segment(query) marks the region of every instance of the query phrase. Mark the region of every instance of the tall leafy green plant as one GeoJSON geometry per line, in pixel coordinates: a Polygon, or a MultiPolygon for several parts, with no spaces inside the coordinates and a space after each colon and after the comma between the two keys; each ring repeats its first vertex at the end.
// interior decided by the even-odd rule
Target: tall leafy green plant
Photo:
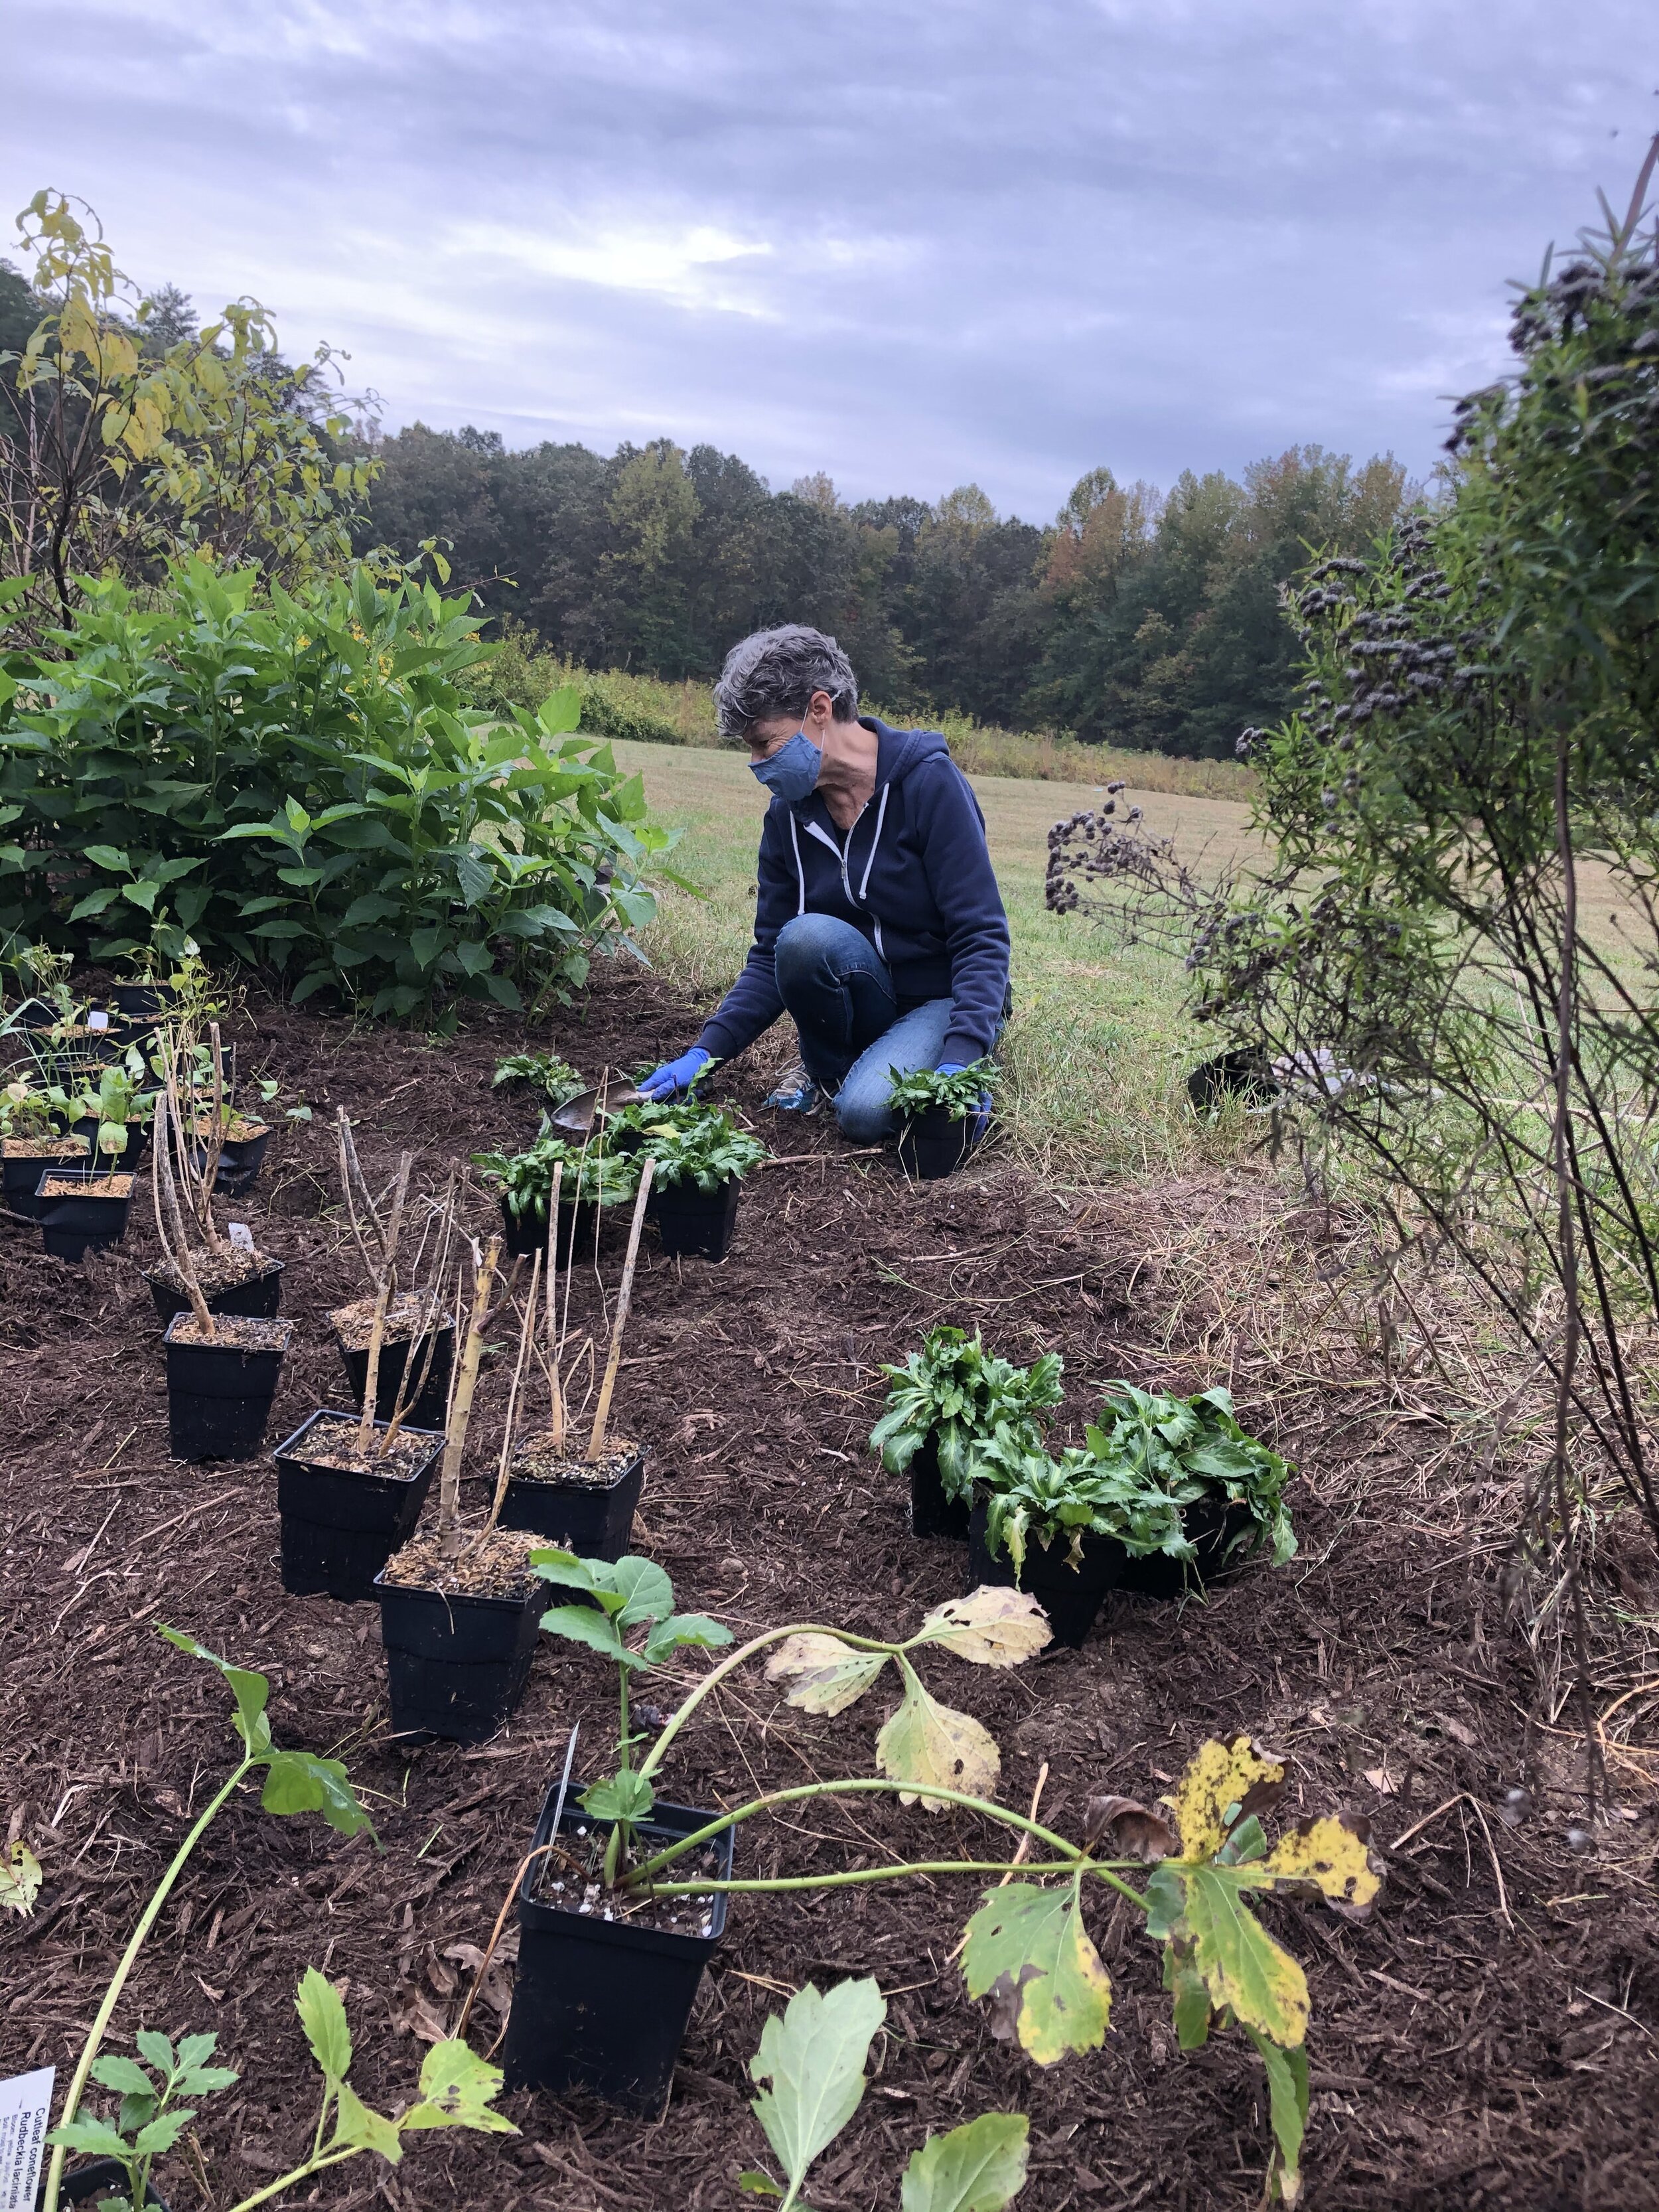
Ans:
{"type": "Polygon", "coordinates": [[[655,911],[644,878],[674,836],[648,821],[641,779],[621,775],[606,745],[574,736],[578,701],[564,693],[505,724],[463,707],[455,679],[485,653],[467,599],[406,580],[384,585],[367,566],[291,593],[193,560],[171,568],[163,591],[141,600],[117,581],[93,583],[69,623],[49,635],[54,657],[13,653],[0,694],[0,927],[102,959],[141,957],[157,925],[188,935],[204,959],[270,970],[301,1000],[324,990],[374,1016],[432,1015],[446,1000],[479,996],[508,1006],[580,983],[592,951],[615,946],[655,911]]]}
{"type": "Polygon", "coordinates": [[[868,1441],[890,1474],[902,1474],[930,1437],[935,1440],[942,1486],[951,1498],[965,1497],[972,1480],[974,1449],[1003,1426],[1028,1431],[1033,1442],[1044,1419],[1061,1402],[1063,1364],[1058,1353],[1043,1353],[1027,1369],[985,1351],[979,1331],[970,1339],[958,1328],[942,1325],[933,1329],[902,1365],[881,1368],[890,1385],[884,1409],[868,1441]]]}

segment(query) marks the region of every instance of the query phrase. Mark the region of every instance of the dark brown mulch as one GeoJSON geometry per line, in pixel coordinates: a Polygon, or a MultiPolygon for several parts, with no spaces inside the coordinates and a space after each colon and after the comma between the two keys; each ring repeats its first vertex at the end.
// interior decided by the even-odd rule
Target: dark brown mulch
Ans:
{"type": "MultiPolygon", "coordinates": [[[[888,1359],[937,1318],[975,1323],[1013,1357],[1060,1347],[1073,1420],[1114,1374],[1194,1389],[1237,1373],[1243,1415],[1299,1461],[1297,1561],[1244,1574],[1203,1607],[1115,1599],[1087,1647],[996,1677],[942,1656],[923,1665],[934,1693],[981,1717],[1002,1746],[1002,1796],[1024,1807],[1046,1761],[1045,1814],[1065,1826],[1097,1790],[1156,1796],[1206,1735],[1249,1731],[1285,1753],[1295,1807],[1365,1812],[1384,1845],[1411,1836],[1367,1924],[1280,1904],[1267,1917],[1307,1966],[1314,1999],[1308,2203],[1317,2208],[1634,2207],[1657,2203],[1653,2072],[1659,2001],[1650,1796],[1621,1768],[1627,1811],[1570,1850],[1571,1768],[1527,1764],[1527,1685],[1495,1588],[1501,1552],[1470,1537],[1449,1416],[1395,1393],[1356,1351],[1303,1346],[1312,1376],[1267,1396],[1260,1346],[1168,1266],[1171,1224],[1200,1227],[1219,1274],[1260,1264],[1268,1194],[1238,1178],[1087,1200],[1046,1191],[992,1157],[957,1182],[908,1188],[885,1160],[846,1159],[819,1122],[779,1144],[823,1159],[755,1177],[723,1267],[643,1255],[616,1414],[651,1450],[635,1545],[671,1571],[678,1601],[746,1631],[800,1618],[890,1634],[963,1587],[961,1551],[908,1536],[904,1494],[864,1449],[888,1359]],[[1518,1826],[1499,1817],[1523,1779],[1533,1798],[1518,1826]]],[[[66,2071],[143,1899],[233,1750],[222,1685],[154,1636],[160,1620],[270,1675],[276,1739],[343,1757],[374,1812],[381,1848],[240,1802],[209,1832],[153,1936],[118,2026],[214,2030],[245,2076],[196,2123],[221,2206],[270,2180],[307,2142],[315,2082],[291,2006],[301,1968],[317,1963],[345,1990],[362,2094],[385,2107],[410,2097],[425,2043],[451,2026],[574,1722],[592,1772],[614,1715],[614,1684],[598,1655],[546,1644],[510,1727],[478,1750],[391,1744],[375,1610],[283,1596],[271,1465],[175,1466],[167,1456],[161,1356],[141,1267],[157,1255],[138,1204],[124,1247],[73,1267],[41,1256],[33,1231],[0,1231],[4,1587],[0,1629],[0,1815],[39,1852],[46,1883],[33,1919],[0,1929],[0,2071],[51,2062],[66,2071]]],[[[875,1973],[890,2004],[870,2093],[808,2191],[823,2209],[896,2205],[898,2168],[927,2133],[994,2107],[1031,2115],[1030,2209],[1247,2206],[1260,2194],[1266,2107],[1255,2062],[1233,2037],[1178,2055],[1153,1953],[1120,1911],[1094,1923],[1117,1993],[1105,2050],[1042,2072],[991,2033],[951,1959],[975,1886],[932,1881],[819,1898],[740,1899],[696,2008],[669,2117],[656,2128],[526,2096],[509,2100],[520,2137],[422,2136],[395,2172],[362,2161],[323,2184],[323,2205],[644,2212],[735,2205],[734,2174],[765,2157],[744,2071],[764,2018],[802,1981],[875,1973]]],[[[400,1144],[418,1146],[428,1185],[457,1154],[529,1134],[534,1111],[491,1089],[494,1060],[523,1027],[487,1016],[441,1046],[256,1002],[240,1028],[242,1058],[316,1109],[310,1125],[279,1125],[258,1188],[233,1209],[286,1266],[283,1311],[299,1323],[267,1442],[345,1396],[325,1316],[364,1290],[336,1190],[329,1112],[349,1108],[371,1182],[390,1182],[400,1144]]],[[[737,1802],[761,1782],[867,1770],[890,1687],[828,1722],[793,1711],[748,1678],[670,1756],[665,1795],[693,1806],[737,1802]]],[[[977,1843],[955,1816],[817,1808],[739,1838],[739,1868],[805,1870],[977,1843]]],[[[619,966],[536,1036],[593,1073],[684,1045],[688,1017],[650,976],[619,966]]],[[[506,1331],[484,1382],[466,1490],[476,1514],[492,1477],[511,1355],[506,1331]]],[[[473,2015],[477,2048],[496,2037],[511,1979],[498,1968],[473,2015]]],[[[176,2212],[203,2201],[177,2157],[162,2177],[176,2212]]],[[[599,1285],[582,1273],[574,1310],[600,1324],[599,1285]]],[[[730,1089],[759,1124],[757,1084],[740,1067],[730,1089]]]]}

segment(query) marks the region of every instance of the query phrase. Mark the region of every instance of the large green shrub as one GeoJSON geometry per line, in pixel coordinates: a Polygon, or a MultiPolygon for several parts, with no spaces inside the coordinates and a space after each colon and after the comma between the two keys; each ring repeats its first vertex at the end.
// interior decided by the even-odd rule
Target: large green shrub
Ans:
{"type": "Polygon", "coordinates": [[[195,561],[171,569],[165,590],[143,601],[116,582],[91,583],[70,627],[51,635],[60,659],[15,652],[0,665],[0,927],[100,959],[131,956],[152,931],[192,935],[205,957],[273,969],[301,1000],[326,989],[374,1014],[429,1014],[442,1000],[484,994],[507,1006],[583,980],[589,954],[649,920],[655,902],[640,879],[672,836],[647,822],[641,779],[623,777],[602,742],[574,736],[580,702],[568,692],[501,720],[463,706],[455,679],[487,654],[466,596],[445,599],[431,584],[382,585],[367,568],[290,594],[195,561]]]}

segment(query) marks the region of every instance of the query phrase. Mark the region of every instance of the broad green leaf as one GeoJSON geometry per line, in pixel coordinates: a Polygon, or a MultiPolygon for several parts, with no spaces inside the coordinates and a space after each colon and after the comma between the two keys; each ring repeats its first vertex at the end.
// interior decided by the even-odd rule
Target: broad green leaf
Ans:
{"type": "Polygon", "coordinates": [[[1277,2044],[1287,2047],[1301,2044],[1307,2030],[1310,2002],[1305,1975],[1296,1960],[1273,1940],[1249,1909],[1243,1891],[1265,1887],[1267,1879],[1259,1869],[1218,1869],[1170,1861],[1166,1865],[1185,1892],[1184,1926],[1192,1939],[1194,1965],[1217,2012],[1230,2008],[1243,2024],[1254,2027],[1277,2044]]]}
{"type": "Polygon", "coordinates": [[[1284,1764],[1261,1754],[1248,1737],[1240,1735],[1229,1746],[1212,1739],[1203,1745],[1183,1772],[1172,1801],[1182,1839],[1182,1857],[1186,1860],[1207,1860],[1219,1849],[1239,1809],[1256,1809],[1244,1802],[1254,1790],[1264,1794],[1284,1781],[1284,1764]]]}
{"type": "Polygon", "coordinates": [[[696,1614],[672,1614],[652,1626],[641,1650],[648,1665],[659,1664],[679,1648],[715,1649],[732,1644],[732,1632],[722,1625],[706,1616],[696,1614]]]}
{"type": "Polygon", "coordinates": [[[216,2046],[216,2033],[209,2032],[182,2037],[178,2046],[177,2063],[179,2068],[198,2068],[204,2064],[211,2057],[216,2046]]]}
{"type": "Polygon", "coordinates": [[[886,1653],[857,1651],[830,1633],[811,1632],[787,1638],[769,1656],[764,1671],[768,1680],[799,1677],[786,1698],[788,1704],[814,1714],[834,1715],[850,1706],[868,1690],[889,1662],[886,1653]]]}
{"type": "Polygon", "coordinates": [[[1268,2176],[1268,2198],[1292,2205],[1299,2199],[1301,2184],[1300,2159],[1308,2115],[1310,2087],[1308,2057],[1304,2045],[1285,2050],[1245,2022],[1245,2030],[1262,2059],[1268,2082],[1271,2120],[1274,2138],[1274,2154],[1268,2176]]]}
{"type": "Polygon", "coordinates": [[[134,2139],[133,2152],[142,2155],[159,2155],[171,2149],[185,2127],[197,2116],[192,2109],[181,2107],[165,2112],[143,2126],[134,2139]]]}
{"type": "Polygon", "coordinates": [[[136,2060],[122,2056],[108,2055],[97,2059],[91,2069],[92,2078],[101,2086],[122,2094],[144,2097],[154,2096],[155,2091],[151,2079],[136,2060]]]}
{"type": "Polygon", "coordinates": [[[348,2082],[338,2083],[334,2143],[340,2145],[350,2144],[377,2154],[393,2165],[399,2161],[403,2154],[398,2126],[363,2103],[348,2082]]]}
{"type": "Polygon", "coordinates": [[[901,2212],[1002,2212],[1023,2187],[1027,2178],[1029,2122],[1024,2115],[988,2113],[941,2136],[932,2136],[910,2160],[902,2182],[901,2212]]]}
{"type": "Polygon", "coordinates": [[[174,2071],[176,2061],[172,2044],[166,2035],[156,2030],[139,2030],[135,2037],[135,2045],[142,2057],[158,2073],[166,2078],[174,2071]]]}
{"type": "Polygon", "coordinates": [[[235,1700],[237,1727],[250,1753],[262,1753],[270,1745],[270,1728],[264,1713],[269,1693],[268,1680],[262,1674],[233,1666],[219,1657],[190,1635],[157,1623],[158,1632],[181,1651],[210,1663],[222,1674],[235,1700]]]}
{"type": "Polygon", "coordinates": [[[673,1612],[672,1584],[665,1571],[653,1561],[629,1554],[611,1565],[608,1586],[623,1597],[624,1603],[618,1617],[618,1626],[624,1629],[648,1620],[663,1621],[673,1612]]]}
{"type": "Polygon", "coordinates": [[[769,2015],[749,2070],[757,2084],[770,2082],[752,2106],[792,2187],[798,2191],[811,2163],[845,2126],[864,2096],[864,2069],[871,2044],[885,2019],[886,2005],[873,1978],[842,1983],[825,1995],[809,1984],[791,1999],[782,2015],[769,2015]]]}
{"type": "Polygon", "coordinates": [[[781,2200],[786,2191],[763,2172],[750,2169],[741,2172],[738,2178],[737,2185],[740,2192],[781,2200]]]}
{"type": "Polygon", "coordinates": [[[127,853],[120,848],[101,843],[83,846],[84,856],[97,866],[111,871],[131,872],[131,865],[127,853]]]}
{"type": "Polygon", "coordinates": [[[1212,2016],[1209,1993],[1194,1960],[1192,1941],[1183,1934],[1167,1941],[1164,1948],[1164,1985],[1172,1994],[1172,2015],[1179,2047],[1185,2051],[1201,2047],[1207,2041],[1212,2016]]]}
{"type": "Polygon", "coordinates": [[[348,1838],[363,1831],[374,1833],[372,1820],[355,1793],[344,1766],[340,1762],[300,1751],[283,1750],[270,1754],[262,1801],[264,1810],[283,1814],[318,1810],[337,1833],[348,1838]]]}
{"type": "MultiPolygon", "coordinates": [[[[1000,1772],[1000,1754],[994,1741],[976,1718],[942,1705],[931,1697],[907,1662],[898,1662],[906,1680],[902,1701],[883,1726],[875,1746],[878,1771],[896,1780],[945,1787],[974,1796],[989,1796],[994,1792],[1000,1772]]],[[[943,1811],[946,1801],[927,1796],[925,1789],[899,1792],[902,1805],[920,1802],[925,1810],[943,1811]]]]}
{"type": "Polygon", "coordinates": [[[300,1982],[295,2005],[313,2057],[331,2084],[338,2085],[349,2073],[352,2058],[352,2044],[344,2005],[338,1993],[318,1969],[307,1966],[300,1982]]]}
{"type": "Polygon", "coordinates": [[[19,1840],[11,1844],[4,1859],[0,1859],[0,1907],[26,1917],[31,1914],[42,1884],[43,1874],[40,1863],[27,1845],[19,1840]]]}
{"type": "Polygon", "coordinates": [[[475,2054],[465,2042],[453,2039],[433,2045],[423,2063],[420,2078],[421,2100],[402,2120],[402,2130],[459,2126],[495,2133],[518,2133],[513,2124],[491,2107],[502,2086],[502,2072],[475,2054]]]}
{"type": "Polygon", "coordinates": [[[1328,1899],[1354,1908],[1369,1907],[1378,1893],[1382,1883],[1370,1868],[1366,1838],[1340,1816],[1325,1815],[1308,1822],[1281,1838],[1264,1862],[1274,1877],[1287,1882],[1305,1881],[1317,1886],[1328,1899]]]}
{"type": "Polygon", "coordinates": [[[589,1787],[579,1800],[584,1809],[597,1820],[631,1822],[645,1820],[654,1804],[654,1793],[649,1782],[632,1769],[623,1769],[617,1774],[589,1787]]]}
{"type": "Polygon", "coordinates": [[[125,2158],[130,2154],[130,2145],[106,2120],[82,2117],[52,2130],[45,2138],[47,2144],[95,2155],[125,2158]]]}
{"type": "Polygon", "coordinates": [[[581,691],[573,684],[549,695],[538,710],[537,720],[543,732],[550,737],[562,737],[578,729],[580,724],[581,691]]]}
{"type": "Polygon", "coordinates": [[[1000,1668],[1015,1667],[1042,1650],[1052,1639],[1052,1630],[1038,1601],[1030,1592],[986,1585],[963,1599],[952,1600],[932,1609],[925,1618],[922,1632],[930,1644],[941,1645],[969,1662],[1000,1668]]]}
{"type": "Polygon", "coordinates": [[[1100,2048],[1109,2021],[1110,1982],[1084,1925],[1076,1882],[1070,1881],[1054,1889],[1018,1881],[990,1891],[969,1923],[962,1962],[969,1996],[984,1997],[999,1984],[1017,2005],[1013,2025],[1021,2046],[1038,2064],[1050,2065],[1066,2054],[1100,2048]]]}
{"type": "Polygon", "coordinates": [[[541,1615],[540,1626],[545,1632],[586,1644],[623,1665],[639,1666],[644,1662],[627,1650],[611,1618],[593,1607],[572,1606],[550,1608],[541,1615]]]}

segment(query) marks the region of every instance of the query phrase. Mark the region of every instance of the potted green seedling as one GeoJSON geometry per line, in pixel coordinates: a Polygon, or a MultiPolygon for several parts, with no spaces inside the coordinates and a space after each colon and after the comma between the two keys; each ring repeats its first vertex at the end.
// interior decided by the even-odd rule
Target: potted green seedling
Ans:
{"type": "MultiPolygon", "coordinates": [[[[407,1290],[399,1291],[400,1255],[406,1234],[412,1154],[404,1152],[386,1218],[363,1188],[347,1203],[366,1258],[377,1275],[356,1413],[316,1410],[276,1449],[283,1585],[291,1595],[327,1595],[341,1601],[377,1599],[376,1577],[414,1532],[445,1442],[441,1425],[445,1399],[439,1395],[437,1421],[416,1422],[411,1415],[431,1387],[427,1376],[438,1334],[432,1327],[454,1236],[455,1178],[441,1204],[429,1206],[407,1290]],[[400,1297],[414,1306],[386,1414],[380,1416],[384,1341],[389,1314],[400,1297]],[[429,1263],[430,1280],[420,1279],[422,1256],[429,1263]]],[[[357,1174],[355,1146],[343,1114],[340,1132],[341,1151],[357,1174]]]]}
{"type": "Polygon", "coordinates": [[[525,1091],[545,1109],[556,1109],[580,1094],[586,1086],[582,1074],[554,1052],[532,1050],[505,1056],[497,1062],[492,1086],[525,1091]]]}
{"type": "Polygon", "coordinates": [[[353,1402],[361,1411],[372,1397],[376,1418],[389,1422],[400,1416],[416,1429],[441,1429],[448,1401],[455,1339],[454,1316],[445,1309],[458,1188],[453,1182],[442,1204],[424,1208],[417,1249],[402,1262],[388,1253],[388,1224],[383,1207],[370,1194],[359,1162],[351,1125],[342,1109],[337,1130],[341,1188],[349,1224],[367,1277],[368,1293],[328,1314],[330,1328],[346,1372],[353,1402]]]}
{"type": "Polygon", "coordinates": [[[1061,1402],[1063,1367],[1060,1354],[1046,1353],[1025,1369],[985,1351],[978,1331],[970,1340],[960,1328],[942,1325],[933,1329],[902,1365],[880,1369],[890,1384],[884,1411],[868,1441],[890,1474],[911,1478],[911,1528],[915,1536],[966,1540],[971,1501],[971,1449],[1001,1425],[1039,1424],[1061,1402]]]}
{"type": "Polygon", "coordinates": [[[764,1145],[737,1126],[729,1113],[709,1107],[696,1107],[691,1113],[632,1109],[629,1115],[637,1115],[641,1155],[654,1162],[656,1190],[653,1212],[665,1255],[698,1255],[719,1263],[729,1253],[743,1180],[768,1157],[764,1145]]]}
{"type": "Polygon", "coordinates": [[[605,1215],[634,1199],[641,1169],[636,1157],[605,1149],[604,1139],[574,1144],[546,1130],[532,1146],[518,1154],[482,1153],[472,1156],[487,1184],[499,1194],[506,1249],[514,1257],[527,1257],[547,1246],[554,1170],[561,1170],[561,1195],[552,1212],[558,1226],[556,1257],[559,1266],[568,1266],[575,1254],[596,1251],[605,1215]]]}
{"type": "Polygon", "coordinates": [[[1192,1555],[1178,1557],[1163,1549],[1131,1554],[1120,1577],[1120,1587],[1160,1597],[1175,1596],[1208,1582],[1266,1549],[1274,1566],[1285,1564],[1297,1552],[1297,1538],[1284,1496],[1291,1472],[1283,1458],[1241,1429],[1230,1392],[1219,1387],[1184,1400],[1146,1391],[1121,1380],[1107,1383],[1101,1412],[1085,1431],[1089,1450],[1100,1463],[1124,1464],[1176,1501],[1192,1555]]]}
{"type": "Polygon", "coordinates": [[[86,1139],[94,1164],[136,1170],[140,1166],[155,1104],[155,1094],[142,1088],[147,1071],[143,1058],[135,1047],[127,1047],[121,1060],[100,1069],[96,1086],[84,1086],[69,1105],[71,1131],[86,1139]]]}
{"type": "Polygon", "coordinates": [[[971,1455],[975,1501],[969,1530],[968,1586],[1001,1583],[1031,1590],[1043,1605],[1058,1641],[1076,1648],[1085,1641],[1107,1592],[1119,1584],[1131,1559],[1154,1555],[1184,1565],[1194,1558],[1194,1546],[1183,1531],[1180,1505],[1153,1477],[1123,1458],[1097,1456],[1092,1449],[1073,1447],[1051,1458],[1029,1423],[1000,1425],[990,1438],[975,1445],[971,1455]]]}
{"type": "Polygon", "coordinates": [[[906,1171],[921,1179],[939,1179],[956,1170],[981,1140],[988,1123],[991,1101],[1000,1081],[1000,1071],[989,1058],[982,1058],[964,1069],[949,1073],[925,1068],[902,1073],[893,1069],[888,1104],[900,1120],[897,1152],[906,1171]]]}
{"type": "Polygon", "coordinates": [[[48,1092],[24,1075],[17,1075],[0,1089],[0,1175],[3,1175],[3,1200],[8,1212],[23,1219],[38,1220],[40,1202],[36,1194],[44,1169],[48,1165],[60,1169],[86,1163],[89,1150],[85,1138],[64,1131],[48,1092]]]}
{"type": "Polygon", "coordinates": [[[258,1452],[293,1334],[293,1323],[265,1316],[215,1312],[209,1304],[204,1269],[217,1291],[252,1284],[268,1277],[271,1264],[261,1254],[220,1234],[212,1212],[214,1153],[199,1152],[186,1131],[179,1094],[176,1062],[166,1054],[166,1080],[157,1099],[152,1151],[151,1188],[162,1262],[150,1285],[159,1304],[181,1287],[186,1304],[169,1318],[164,1333],[172,1456],[182,1460],[246,1459],[258,1452]]]}

